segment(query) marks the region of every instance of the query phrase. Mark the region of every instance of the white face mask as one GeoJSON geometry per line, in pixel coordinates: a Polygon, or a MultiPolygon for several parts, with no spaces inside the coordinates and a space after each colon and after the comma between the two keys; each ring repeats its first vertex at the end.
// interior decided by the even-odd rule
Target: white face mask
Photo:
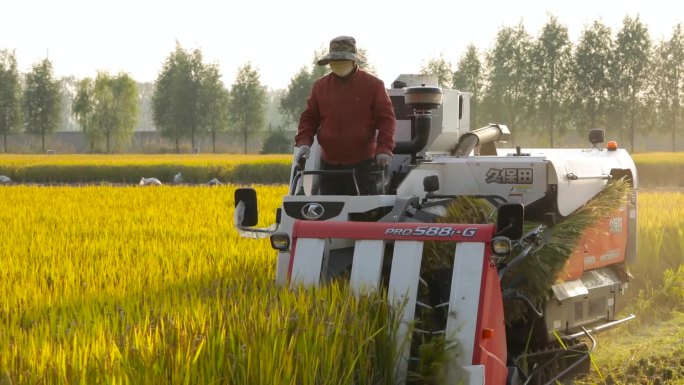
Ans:
{"type": "Polygon", "coordinates": [[[344,77],[350,74],[354,67],[354,62],[350,60],[344,60],[346,61],[334,62],[330,61],[329,65],[332,72],[336,75],[340,77],[344,77]]]}

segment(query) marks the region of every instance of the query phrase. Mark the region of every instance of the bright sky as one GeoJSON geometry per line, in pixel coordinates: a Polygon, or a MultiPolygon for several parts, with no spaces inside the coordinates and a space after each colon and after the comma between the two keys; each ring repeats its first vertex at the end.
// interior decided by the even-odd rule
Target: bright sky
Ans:
{"type": "Polygon", "coordinates": [[[569,28],[571,39],[576,41],[582,30],[597,19],[618,32],[625,16],[638,17],[649,29],[652,40],[669,39],[675,25],[684,21],[684,6],[673,0],[481,0],[467,1],[445,0],[416,1],[398,0],[354,0],[332,1],[297,0],[166,0],[3,0],[0,4],[0,49],[15,49],[20,72],[27,72],[33,64],[48,56],[52,62],[57,76],[94,77],[99,69],[115,74],[123,70],[142,83],[155,80],[165,60],[174,49],[176,40],[187,50],[200,48],[207,63],[219,63],[225,84],[230,85],[234,82],[238,68],[249,62],[259,70],[261,83],[273,89],[286,88],[293,76],[304,66],[309,66],[316,50],[327,47],[331,38],[340,35],[354,35],[359,47],[366,50],[369,62],[388,86],[400,73],[418,73],[425,62],[441,55],[455,67],[468,44],[472,43],[482,50],[489,49],[500,27],[522,24],[535,37],[552,14],[569,28]]]}

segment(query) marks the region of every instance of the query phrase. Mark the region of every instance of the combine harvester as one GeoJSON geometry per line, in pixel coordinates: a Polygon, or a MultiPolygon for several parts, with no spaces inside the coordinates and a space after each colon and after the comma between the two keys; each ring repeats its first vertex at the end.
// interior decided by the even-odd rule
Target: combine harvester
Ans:
{"type": "Polygon", "coordinates": [[[322,285],[332,279],[347,279],[354,295],[374,290],[387,293],[390,303],[399,304],[401,321],[398,334],[411,342],[397,347],[396,377],[399,384],[411,383],[406,374],[415,369],[417,346],[428,335],[439,335],[457,343],[457,351],[449,356],[446,371],[449,384],[481,385],[554,384],[589,369],[589,354],[595,343],[593,335],[635,317],[617,318],[624,306],[630,277],[625,264],[636,257],[636,166],[628,153],[611,142],[603,149],[604,131],[590,129],[587,149],[498,149],[495,143],[506,141],[510,134],[506,125],[492,124],[470,131],[469,92],[436,88],[434,78],[417,75],[401,75],[388,91],[395,108],[397,123],[395,156],[387,169],[378,171],[378,182],[384,194],[373,196],[318,196],[319,148],[315,142],[306,164],[293,164],[289,191],[277,212],[277,222],[268,228],[257,228],[257,193],[249,187],[235,190],[235,224],[243,237],[270,237],[272,247],[278,251],[276,283],[289,287],[322,285]],[[530,297],[520,287],[537,275],[525,273],[548,268],[537,251],[545,245],[556,228],[618,179],[629,184],[627,199],[614,212],[586,228],[542,297],[530,297]],[[491,209],[491,223],[451,223],[447,221],[450,206],[465,199],[483,200],[491,209]],[[425,277],[426,245],[444,245],[448,267],[425,277]]]}

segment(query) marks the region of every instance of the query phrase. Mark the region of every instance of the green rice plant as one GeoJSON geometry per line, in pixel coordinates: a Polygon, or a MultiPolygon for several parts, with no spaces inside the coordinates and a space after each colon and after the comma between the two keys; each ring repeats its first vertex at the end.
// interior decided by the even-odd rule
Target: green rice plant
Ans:
{"type": "Polygon", "coordinates": [[[131,184],[138,183],[141,177],[156,177],[163,182],[171,182],[177,173],[181,172],[185,183],[204,183],[213,178],[232,183],[286,183],[289,176],[291,155],[218,155],[214,154],[200,155],[42,155],[17,155],[1,154],[0,159],[0,174],[8,176],[16,182],[29,183],[98,183],[102,182],[131,184]]]}

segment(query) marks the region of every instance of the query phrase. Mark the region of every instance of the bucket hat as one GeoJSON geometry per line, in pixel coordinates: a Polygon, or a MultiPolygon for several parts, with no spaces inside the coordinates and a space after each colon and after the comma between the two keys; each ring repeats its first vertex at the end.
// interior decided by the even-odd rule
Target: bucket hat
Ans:
{"type": "Polygon", "coordinates": [[[317,64],[322,66],[327,65],[330,61],[339,60],[350,60],[354,61],[358,64],[363,63],[364,61],[361,56],[357,53],[356,42],[354,38],[350,36],[340,36],[331,40],[328,54],[322,58],[318,60],[317,64]]]}

